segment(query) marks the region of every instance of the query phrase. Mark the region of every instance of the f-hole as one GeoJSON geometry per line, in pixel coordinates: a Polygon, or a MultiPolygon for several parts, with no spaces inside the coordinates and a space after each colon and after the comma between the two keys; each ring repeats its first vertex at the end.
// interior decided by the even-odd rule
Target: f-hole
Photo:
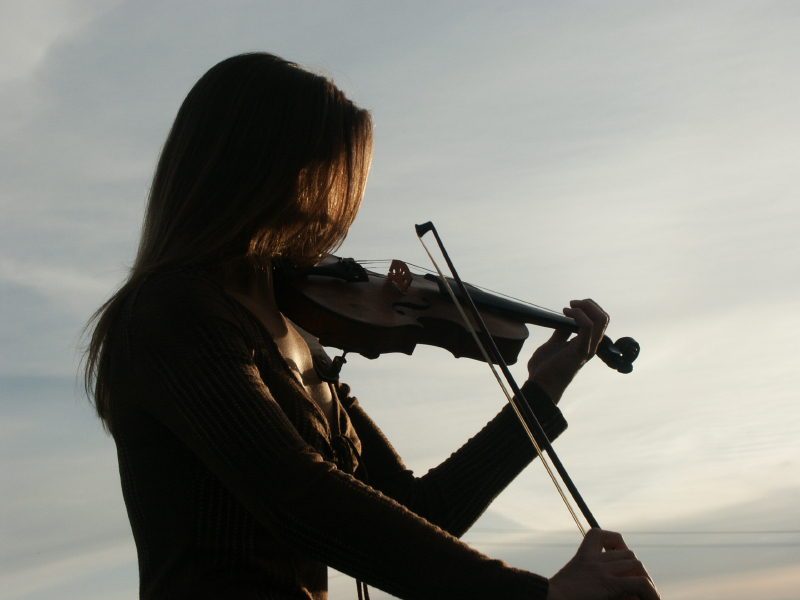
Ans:
{"type": "Polygon", "coordinates": [[[414,301],[406,300],[394,302],[391,307],[398,313],[404,316],[408,315],[407,311],[411,312],[428,310],[431,306],[431,303],[424,299],[419,299],[422,301],[414,301]]]}

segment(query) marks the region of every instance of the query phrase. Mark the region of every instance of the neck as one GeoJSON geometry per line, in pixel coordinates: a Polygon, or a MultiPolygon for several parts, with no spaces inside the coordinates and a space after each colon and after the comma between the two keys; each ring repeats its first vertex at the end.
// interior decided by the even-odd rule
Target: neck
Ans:
{"type": "Polygon", "coordinates": [[[244,261],[232,261],[214,268],[211,275],[223,286],[226,291],[252,309],[257,305],[260,309],[262,318],[268,314],[273,326],[283,329],[283,319],[278,309],[274,293],[271,272],[257,267],[244,261]]]}
{"type": "Polygon", "coordinates": [[[271,277],[269,271],[256,266],[242,259],[238,259],[216,265],[211,271],[212,276],[227,289],[241,293],[248,293],[257,288],[271,287],[271,277]]]}

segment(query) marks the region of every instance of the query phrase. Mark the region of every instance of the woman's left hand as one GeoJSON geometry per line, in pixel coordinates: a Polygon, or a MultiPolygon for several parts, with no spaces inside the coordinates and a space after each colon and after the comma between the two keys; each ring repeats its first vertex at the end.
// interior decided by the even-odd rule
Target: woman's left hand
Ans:
{"type": "Polygon", "coordinates": [[[528,363],[529,379],[536,383],[549,395],[553,402],[558,403],[564,391],[580,369],[595,353],[609,322],[609,315],[591,299],[570,301],[570,307],[563,310],[564,314],[574,320],[579,325],[579,331],[576,337],[570,340],[571,332],[563,330],[556,330],[548,341],[537,349],[528,363]]]}

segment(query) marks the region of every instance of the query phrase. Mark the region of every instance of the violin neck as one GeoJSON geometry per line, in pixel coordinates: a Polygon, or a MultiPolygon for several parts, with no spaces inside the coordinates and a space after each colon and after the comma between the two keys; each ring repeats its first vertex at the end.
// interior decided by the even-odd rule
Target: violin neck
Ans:
{"type": "MultiPolygon", "coordinates": [[[[485,310],[524,322],[538,326],[556,329],[566,329],[573,332],[578,332],[578,327],[575,321],[563,315],[486,292],[469,284],[465,284],[469,294],[476,306],[481,310],[485,310]]],[[[440,277],[428,273],[425,278],[436,283],[441,293],[446,297],[450,297],[445,286],[440,277]]],[[[446,278],[458,301],[463,300],[461,292],[454,280],[450,278],[446,278]]]]}

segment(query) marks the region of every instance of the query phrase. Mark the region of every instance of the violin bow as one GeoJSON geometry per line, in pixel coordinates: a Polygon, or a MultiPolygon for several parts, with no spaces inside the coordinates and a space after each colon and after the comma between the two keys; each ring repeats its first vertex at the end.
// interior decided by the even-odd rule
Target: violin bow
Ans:
{"type": "Polygon", "coordinates": [[[557,455],[539,422],[509,370],[490,334],[466,287],[457,272],[432,221],[419,225],[415,225],[416,232],[425,250],[439,275],[442,279],[453,301],[473,336],[484,357],[536,450],[539,457],[582,535],[586,536],[586,531],[546,460],[544,455],[545,451],[562,481],[590,527],[596,528],[600,527],[557,455]],[[438,265],[422,239],[427,232],[432,232],[454,280],[457,284],[467,307],[477,324],[486,344],[482,342],[438,265]],[[508,384],[513,392],[513,397],[508,391],[493,364],[499,366],[508,384]]]}

